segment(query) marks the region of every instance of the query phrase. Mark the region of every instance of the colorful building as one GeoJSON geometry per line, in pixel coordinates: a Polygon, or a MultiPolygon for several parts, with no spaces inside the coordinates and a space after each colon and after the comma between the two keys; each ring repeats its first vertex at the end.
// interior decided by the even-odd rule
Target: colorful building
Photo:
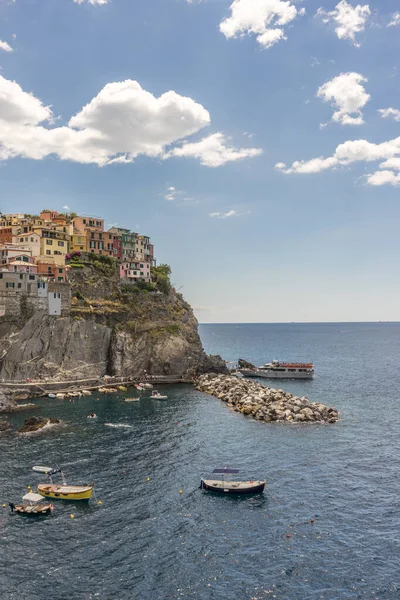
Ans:
{"type": "Polygon", "coordinates": [[[120,265],[120,279],[126,280],[132,283],[134,283],[138,281],[149,282],[151,281],[151,265],[149,262],[123,261],[120,265]]]}
{"type": "Polygon", "coordinates": [[[51,229],[42,229],[40,243],[40,257],[54,258],[54,262],[59,266],[65,265],[65,255],[69,253],[70,247],[70,236],[66,233],[51,229]]]}
{"type": "Polygon", "coordinates": [[[96,217],[82,216],[78,216],[73,218],[73,224],[74,228],[80,232],[90,231],[94,231],[103,232],[104,230],[104,219],[100,219],[96,217]]]}
{"type": "Polygon", "coordinates": [[[36,260],[37,270],[37,274],[44,278],[52,280],[58,282],[67,282],[67,268],[64,264],[60,264],[55,262],[54,258],[49,258],[41,257],[36,260]]]}

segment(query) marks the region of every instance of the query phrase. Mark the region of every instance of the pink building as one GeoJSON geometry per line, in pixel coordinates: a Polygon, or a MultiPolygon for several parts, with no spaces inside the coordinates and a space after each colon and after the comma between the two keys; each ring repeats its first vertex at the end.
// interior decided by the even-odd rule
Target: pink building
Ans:
{"type": "Polygon", "coordinates": [[[139,281],[141,281],[149,283],[151,280],[150,262],[143,261],[141,262],[122,262],[120,265],[120,278],[128,281],[132,283],[139,281]]]}
{"type": "Polygon", "coordinates": [[[2,271],[23,272],[36,273],[37,269],[32,256],[32,251],[12,244],[4,244],[0,249],[0,268],[2,271]]]}

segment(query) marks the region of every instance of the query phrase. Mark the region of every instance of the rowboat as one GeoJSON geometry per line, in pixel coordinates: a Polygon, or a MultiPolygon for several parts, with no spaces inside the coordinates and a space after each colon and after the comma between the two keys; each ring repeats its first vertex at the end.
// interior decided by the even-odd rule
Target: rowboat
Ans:
{"type": "Polygon", "coordinates": [[[39,483],[37,487],[38,493],[43,497],[62,500],[87,501],[91,498],[93,492],[94,484],[88,485],[67,485],[63,472],[59,469],[55,469],[41,466],[36,466],[32,469],[37,473],[42,473],[48,476],[50,482],[46,483],[39,483]],[[62,479],[62,483],[58,484],[53,482],[53,477],[59,473],[62,479]]]}
{"type": "Polygon", "coordinates": [[[123,386],[118,386],[118,390],[123,392],[127,391],[127,387],[123,386]]]}
{"type": "Polygon", "coordinates": [[[10,508],[12,513],[29,516],[43,516],[50,515],[54,508],[52,504],[48,503],[42,503],[42,496],[33,492],[30,492],[24,495],[22,499],[24,502],[19,504],[9,503],[10,508]]]}
{"type": "Polygon", "coordinates": [[[222,479],[201,479],[200,488],[207,491],[232,494],[251,494],[262,493],[266,484],[266,480],[259,480],[237,481],[226,480],[225,475],[237,474],[240,471],[236,469],[214,469],[213,474],[221,474],[223,475],[222,479]]]}
{"type": "Polygon", "coordinates": [[[125,398],[124,401],[127,402],[133,402],[140,401],[140,398],[125,398]]]}

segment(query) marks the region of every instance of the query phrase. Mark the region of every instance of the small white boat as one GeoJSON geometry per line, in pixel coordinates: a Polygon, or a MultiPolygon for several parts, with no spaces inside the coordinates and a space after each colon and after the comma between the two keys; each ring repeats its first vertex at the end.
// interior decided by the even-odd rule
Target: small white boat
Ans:
{"type": "Polygon", "coordinates": [[[96,419],[97,417],[98,416],[94,413],[90,413],[87,417],[89,419],[96,419]]]}
{"type": "Polygon", "coordinates": [[[82,395],[86,396],[90,396],[93,394],[88,390],[83,390],[81,391],[82,395]]]}
{"type": "Polygon", "coordinates": [[[160,394],[157,390],[153,390],[151,396],[152,399],[163,400],[164,400],[168,398],[168,396],[160,394]]]}
{"type": "Polygon", "coordinates": [[[49,392],[48,397],[54,399],[56,398],[56,395],[52,393],[50,393],[49,392]]]}
{"type": "Polygon", "coordinates": [[[125,398],[124,401],[127,402],[135,402],[140,401],[140,398],[125,398]]]}
{"type": "Polygon", "coordinates": [[[63,393],[58,393],[57,395],[56,393],[56,398],[59,399],[63,399],[65,398],[65,394],[63,393]]]}
{"type": "Polygon", "coordinates": [[[42,466],[33,466],[32,469],[34,472],[38,473],[47,474],[54,470],[53,469],[52,467],[42,466]]]}
{"type": "Polygon", "coordinates": [[[145,383],[141,385],[143,386],[142,387],[146,388],[147,389],[152,389],[153,387],[154,386],[150,383],[145,383]]]}

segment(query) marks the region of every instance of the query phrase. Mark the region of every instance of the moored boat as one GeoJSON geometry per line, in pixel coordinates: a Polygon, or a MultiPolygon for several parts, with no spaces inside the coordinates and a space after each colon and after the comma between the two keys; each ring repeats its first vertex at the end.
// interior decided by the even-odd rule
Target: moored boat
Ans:
{"type": "Polygon", "coordinates": [[[168,398],[168,396],[160,394],[157,390],[154,389],[151,394],[151,398],[154,399],[160,400],[164,400],[168,398]]]}
{"type": "Polygon", "coordinates": [[[42,496],[33,492],[30,492],[22,497],[23,503],[15,504],[10,502],[9,505],[12,513],[29,516],[43,516],[50,515],[54,508],[52,504],[48,503],[43,503],[42,500],[43,500],[42,496]]]}
{"type": "Polygon", "coordinates": [[[245,377],[257,377],[273,379],[312,379],[314,376],[314,367],[313,363],[285,362],[274,360],[272,362],[253,368],[244,367],[237,370],[245,377]]]}
{"type": "Polygon", "coordinates": [[[213,474],[221,474],[223,479],[201,479],[200,488],[207,491],[221,493],[225,494],[225,493],[238,495],[239,494],[251,494],[262,493],[266,484],[266,480],[231,481],[232,478],[226,479],[226,475],[238,474],[240,470],[234,469],[214,469],[213,474]]]}
{"type": "Polygon", "coordinates": [[[41,496],[54,499],[80,501],[88,501],[92,495],[94,486],[94,484],[86,485],[68,485],[65,479],[63,472],[59,469],[53,469],[48,467],[36,466],[32,469],[37,473],[45,473],[49,478],[49,483],[38,483],[37,490],[41,496]],[[62,483],[58,484],[53,482],[53,477],[58,474],[62,477],[62,483]]]}

